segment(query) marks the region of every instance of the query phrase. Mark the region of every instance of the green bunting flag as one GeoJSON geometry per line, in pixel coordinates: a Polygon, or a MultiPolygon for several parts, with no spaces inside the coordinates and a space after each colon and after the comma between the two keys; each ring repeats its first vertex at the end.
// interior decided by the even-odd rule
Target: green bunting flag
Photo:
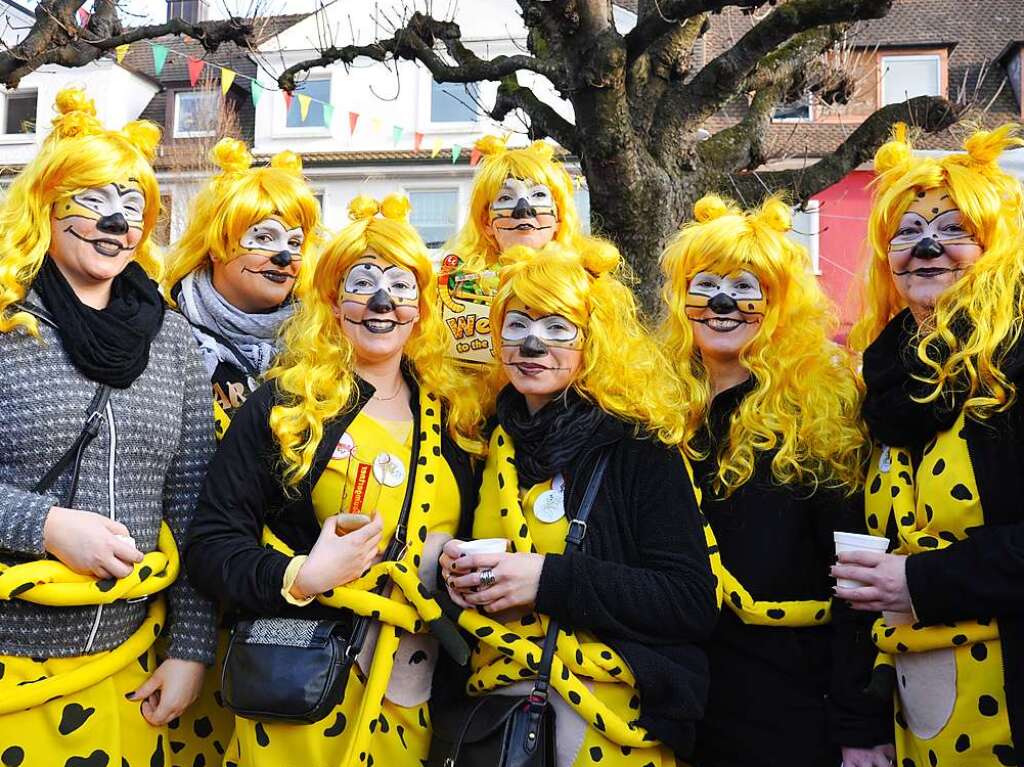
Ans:
{"type": "Polygon", "coordinates": [[[264,89],[264,88],[257,80],[251,80],[251,96],[254,107],[257,106],[264,89]]]}
{"type": "Polygon", "coordinates": [[[152,50],[155,73],[159,77],[166,62],[169,51],[169,49],[165,46],[157,44],[152,44],[152,50]]]}

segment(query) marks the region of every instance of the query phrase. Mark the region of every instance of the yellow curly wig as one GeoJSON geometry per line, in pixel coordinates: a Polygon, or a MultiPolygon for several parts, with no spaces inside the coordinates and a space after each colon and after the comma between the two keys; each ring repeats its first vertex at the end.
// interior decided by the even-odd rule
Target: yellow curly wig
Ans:
{"type": "MultiPolygon", "coordinates": [[[[501,347],[501,330],[508,305],[516,297],[533,310],[564,316],[583,330],[582,366],[572,386],[581,394],[609,413],[634,424],[667,444],[678,444],[683,436],[685,407],[673,378],[665,373],[671,368],[653,339],[640,322],[633,292],[616,276],[621,268],[621,257],[612,244],[594,240],[578,251],[553,241],[538,251],[518,245],[499,257],[499,284],[491,306],[492,338],[496,349],[501,347]]],[[[493,393],[508,382],[503,368],[496,364],[490,389],[493,393]]]]}
{"type": "Polygon", "coordinates": [[[349,205],[350,222],[326,246],[312,269],[302,269],[296,291],[301,301],[295,314],[283,327],[284,350],[266,377],[274,380],[285,401],[273,408],[269,422],[280,446],[286,486],[296,486],[309,471],[326,422],[356,405],[355,352],[334,313],[348,268],[368,252],[373,252],[414,274],[420,291],[420,318],[406,346],[405,354],[420,385],[438,395],[447,406],[449,433],[465,447],[479,453],[481,419],[477,396],[469,390],[470,383],[446,356],[447,341],[439,313],[435,279],[427,250],[417,231],[408,223],[409,203],[406,197],[391,195],[379,203],[366,195],[355,198],[349,205]]]}
{"type": "Polygon", "coordinates": [[[210,160],[222,170],[202,188],[191,203],[187,228],[168,253],[166,270],[162,285],[165,298],[173,304],[170,292],[183,278],[213,260],[223,262],[234,258],[240,238],[248,228],[272,215],[280,217],[287,229],[301,227],[304,234],[302,253],[304,261],[316,251],[320,222],[319,206],[303,176],[301,157],[287,150],[274,156],[267,167],[252,168],[253,158],[242,141],[224,137],[211,149],[210,160]]]}
{"type": "Polygon", "coordinates": [[[850,357],[829,338],[836,325],[834,309],[812,273],[806,251],[786,237],[791,221],[791,209],[781,198],[770,198],[758,209],[748,213],[711,194],[696,202],[693,222],[685,226],[660,256],[665,281],[662,296],[669,310],[659,332],[667,358],[672,360],[687,403],[684,449],[691,458],[702,457],[698,437],[708,414],[712,397],[711,385],[684,309],[689,283],[698,272],[709,271],[726,275],[745,269],[759,278],[767,303],[766,318],[739,358],[757,383],[731,417],[728,440],[720,457],[716,487],[728,495],[752,477],[758,452],[772,451],[772,474],[779,483],[844,486],[852,492],[862,481],[866,441],[859,419],[859,388],[850,357]]]}
{"type": "Polygon", "coordinates": [[[63,89],[57,95],[53,129],[44,141],[38,154],[22,170],[0,202],[0,332],[8,332],[20,326],[33,335],[38,335],[37,323],[30,314],[10,310],[24,298],[41,265],[50,245],[52,206],[57,199],[120,181],[129,176],[136,178],[146,200],[142,236],[133,257],[152,279],[160,280],[161,261],[150,239],[160,213],[159,189],[151,163],[161,136],[160,128],[148,121],[131,122],[118,131],[106,130],[97,118],[94,102],[81,89],[63,89]]]}
{"type": "Polygon", "coordinates": [[[1007,149],[1024,146],[1017,124],[1006,124],[990,131],[977,131],[965,140],[964,152],[939,158],[914,156],[905,125],[896,126],[891,140],[880,148],[875,156],[876,190],[868,227],[871,255],[865,287],[865,313],[850,335],[853,348],[863,350],[905,305],[896,292],[888,260],[888,247],[901,219],[918,192],[944,186],[962,214],[965,229],[975,236],[983,254],[939,300],[929,323],[921,329],[917,355],[933,372],[925,381],[934,387],[925,401],[931,401],[948,392],[966,396],[964,409],[980,419],[1010,405],[1016,391],[1000,370],[1003,354],[1020,339],[1024,302],[1024,277],[1020,261],[1024,246],[1024,193],[1018,180],[998,167],[998,157],[1007,149]],[[940,361],[929,359],[928,349],[947,347],[951,352],[940,361]],[[953,325],[962,325],[968,324],[966,337],[957,337],[953,325]]]}

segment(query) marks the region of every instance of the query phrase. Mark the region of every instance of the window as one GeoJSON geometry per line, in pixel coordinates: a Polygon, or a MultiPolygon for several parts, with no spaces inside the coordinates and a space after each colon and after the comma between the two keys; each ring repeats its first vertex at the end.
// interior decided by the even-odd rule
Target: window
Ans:
{"type": "Polygon", "coordinates": [[[585,234],[591,234],[591,216],[589,190],[585,188],[574,191],[574,201],[578,216],[581,229],[585,234]]]}
{"type": "Polygon", "coordinates": [[[460,123],[470,122],[474,123],[478,121],[477,106],[479,99],[479,85],[475,83],[441,83],[431,80],[430,105],[430,118],[433,123],[460,123]]]}
{"type": "Polygon", "coordinates": [[[794,101],[776,107],[773,113],[772,119],[777,122],[804,122],[812,120],[811,99],[810,93],[806,93],[803,97],[794,101]]]}
{"type": "Polygon", "coordinates": [[[293,99],[286,116],[286,128],[321,128],[326,127],[326,122],[323,105],[330,102],[330,89],[331,79],[327,78],[310,78],[295,88],[293,99]],[[299,94],[307,95],[313,99],[310,103],[305,121],[302,119],[301,106],[298,98],[299,94]]]}
{"type": "Polygon", "coordinates": [[[7,92],[3,99],[4,115],[3,134],[34,134],[35,130],[37,103],[37,92],[33,90],[16,91],[7,92]]]}
{"type": "Polygon", "coordinates": [[[218,121],[220,103],[219,94],[211,91],[184,91],[175,93],[174,136],[178,138],[206,137],[215,135],[218,121]]]}
{"type": "Polygon", "coordinates": [[[458,189],[442,189],[440,190],[409,190],[408,195],[411,205],[410,223],[418,230],[429,248],[440,248],[455,232],[457,223],[458,189]]]}
{"type": "Polygon", "coordinates": [[[802,246],[808,251],[812,269],[815,274],[821,274],[820,267],[820,204],[818,200],[809,200],[805,205],[803,211],[799,208],[793,208],[792,226],[787,236],[793,241],[802,246]]]}
{"type": "Polygon", "coordinates": [[[880,59],[882,106],[901,102],[921,95],[936,96],[941,95],[941,64],[939,55],[910,55],[906,56],[884,56],[880,59]]]}

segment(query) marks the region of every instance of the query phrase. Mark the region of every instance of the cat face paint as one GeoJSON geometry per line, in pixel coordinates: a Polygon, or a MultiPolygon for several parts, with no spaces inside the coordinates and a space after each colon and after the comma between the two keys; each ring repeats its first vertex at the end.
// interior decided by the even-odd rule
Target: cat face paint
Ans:
{"type": "Polygon", "coordinates": [[[357,358],[364,362],[381,362],[401,355],[420,316],[419,304],[420,290],[414,274],[375,253],[367,252],[353,264],[344,275],[336,313],[341,321],[343,332],[353,345],[357,358]]]}
{"type": "Polygon", "coordinates": [[[548,315],[535,319],[524,311],[510,309],[506,312],[501,333],[502,346],[532,345],[536,348],[537,341],[548,347],[554,347],[572,349],[581,349],[583,344],[583,335],[576,325],[561,315],[548,315]]]}
{"type": "Polygon", "coordinates": [[[517,245],[539,248],[551,241],[557,232],[559,221],[553,194],[547,185],[509,177],[503,184],[490,204],[489,211],[489,228],[496,240],[501,251],[517,245]]]}
{"type": "Polygon", "coordinates": [[[143,235],[146,198],[137,180],[132,177],[62,197],[54,202],[51,213],[50,230],[51,240],[49,253],[65,275],[78,284],[109,281],[119,274],[132,259],[143,235]]]}
{"type": "Polygon", "coordinates": [[[950,197],[946,188],[941,187],[919,192],[902,217],[896,232],[890,241],[888,259],[896,290],[919,318],[928,314],[940,295],[956,282],[969,267],[980,257],[982,250],[974,236],[964,228],[962,214],[950,197]]]}
{"type": "Polygon", "coordinates": [[[759,280],[753,273],[744,270],[730,276],[725,276],[709,271],[700,272],[693,277],[689,284],[685,307],[687,317],[692,321],[719,325],[721,330],[731,330],[740,324],[757,324],[763,320],[767,304],[759,280]]]}
{"type": "Polygon", "coordinates": [[[279,306],[289,299],[302,263],[302,251],[305,235],[301,227],[289,228],[277,217],[269,217],[251,225],[241,236],[234,249],[235,255],[226,262],[214,259],[212,264],[214,285],[227,300],[241,310],[252,313],[269,311],[279,306]]]}
{"type": "Polygon", "coordinates": [[[507,306],[501,329],[501,359],[511,384],[530,401],[539,406],[567,388],[573,381],[582,363],[583,330],[562,315],[542,315],[531,311],[521,300],[515,299],[507,306]]]}

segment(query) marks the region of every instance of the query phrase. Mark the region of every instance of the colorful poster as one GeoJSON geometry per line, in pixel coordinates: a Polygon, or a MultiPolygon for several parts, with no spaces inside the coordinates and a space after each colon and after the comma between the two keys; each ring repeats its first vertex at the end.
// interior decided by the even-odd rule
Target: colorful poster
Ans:
{"type": "Polygon", "coordinates": [[[456,254],[450,254],[442,261],[438,285],[441,307],[442,319],[449,333],[449,355],[457,360],[473,364],[488,364],[495,358],[492,342],[489,314],[491,301],[497,286],[497,276],[492,272],[463,272],[461,259],[456,254]]]}

